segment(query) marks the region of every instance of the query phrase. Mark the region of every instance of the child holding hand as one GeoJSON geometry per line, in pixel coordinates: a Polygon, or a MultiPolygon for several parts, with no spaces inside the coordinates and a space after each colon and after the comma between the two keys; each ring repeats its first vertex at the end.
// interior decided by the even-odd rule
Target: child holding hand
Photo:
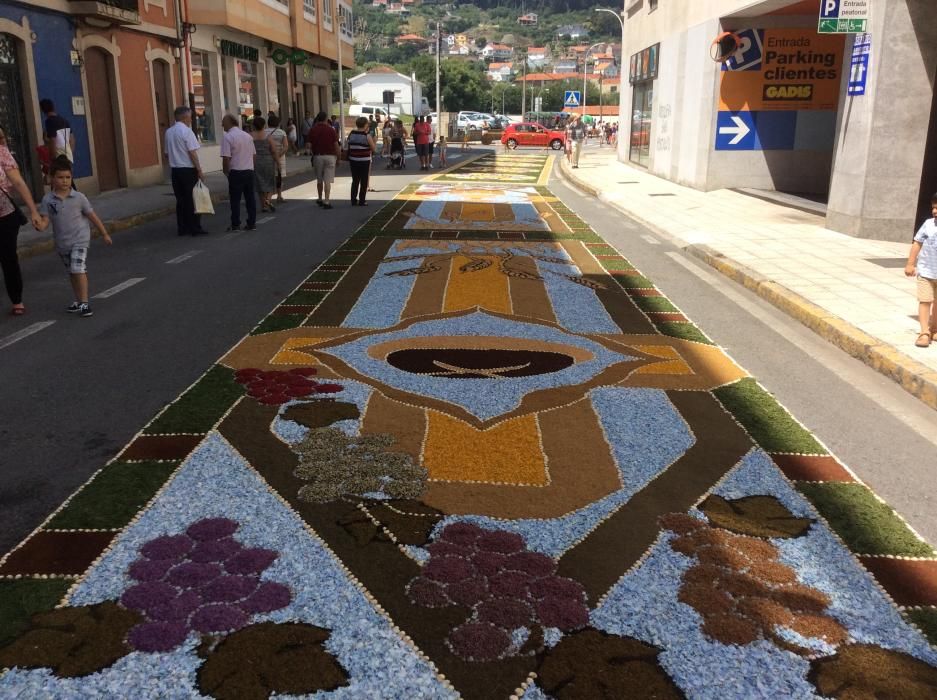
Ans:
{"type": "Polygon", "coordinates": [[[91,235],[90,223],[94,224],[106,244],[111,245],[112,241],[103,223],[93,210],[86,196],[72,188],[72,167],[66,158],[57,158],[51,165],[50,171],[52,190],[43,197],[39,209],[42,219],[41,230],[45,230],[51,221],[56,250],[69,272],[75,301],[65,309],[70,313],[76,313],[83,317],[89,317],[93,315],[88,299],[87,256],[91,235]]]}

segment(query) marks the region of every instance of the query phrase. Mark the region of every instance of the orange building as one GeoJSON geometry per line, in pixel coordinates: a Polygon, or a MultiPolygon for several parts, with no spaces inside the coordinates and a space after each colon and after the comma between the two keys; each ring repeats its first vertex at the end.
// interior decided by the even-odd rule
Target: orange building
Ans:
{"type": "Polygon", "coordinates": [[[354,56],[350,4],[342,0],[113,0],[109,3],[77,2],[70,4],[87,8],[89,14],[80,16],[75,40],[81,59],[93,174],[80,182],[89,192],[164,182],[168,168],[163,147],[164,132],[173,124],[173,109],[182,103],[194,107],[193,125],[202,143],[201,162],[206,171],[220,169],[221,118],[226,114],[251,115],[255,109],[302,121],[305,111],[330,110],[333,98],[330,87],[331,71],[337,67],[339,52],[337,37],[342,24],[342,64],[352,68],[354,56]]]}

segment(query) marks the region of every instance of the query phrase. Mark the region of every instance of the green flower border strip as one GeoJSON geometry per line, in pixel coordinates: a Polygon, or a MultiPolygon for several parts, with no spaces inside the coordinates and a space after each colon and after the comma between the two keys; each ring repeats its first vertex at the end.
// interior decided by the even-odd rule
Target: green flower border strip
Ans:
{"type": "MultiPolygon", "coordinates": [[[[116,457],[96,473],[35,530],[0,561],[0,645],[19,634],[31,616],[59,605],[77,579],[105,552],[114,536],[139,516],[166,485],[182,461],[224,417],[242,393],[231,370],[216,364],[164,409],[116,457]]],[[[937,553],[905,521],[847,469],[755,379],[748,378],[714,390],[715,396],[774,461],[872,575],[907,618],[937,646],[937,553]]],[[[385,236],[421,238],[408,232],[384,230],[401,204],[395,197],[344,242],[251,331],[251,335],[302,326],[374,238],[385,236]]],[[[662,334],[712,345],[712,341],[627,260],[560,201],[552,206],[574,233],[569,236],[537,236],[532,239],[583,239],[597,260],[662,334]]],[[[420,185],[414,183],[400,192],[409,195],[420,185]]],[[[537,186],[538,193],[552,195],[548,188],[537,186]]],[[[553,163],[546,156],[544,169],[553,163]]]]}

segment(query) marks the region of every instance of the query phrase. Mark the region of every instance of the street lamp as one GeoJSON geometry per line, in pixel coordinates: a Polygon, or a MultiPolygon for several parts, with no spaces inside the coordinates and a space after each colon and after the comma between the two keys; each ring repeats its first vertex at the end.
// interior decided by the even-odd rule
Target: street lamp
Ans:
{"type": "Polygon", "coordinates": [[[614,10],[606,8],[594,8],[594,12],[605,12],[613,14],[620,23],[622,28],[622,33],[624,33],[624,13],[622,12],[620,13],[614,10]]]}
{"type": "Polygon", "coordinates": [[[588,59],[591,52],[596,46],[603,45],[603,42],[599,42],[594,44],[587,49],[584,55],[583,64],[583,81],[582,104],[582,113],[583,121],[586,114],[587,92],[587,69],[588,59]]]}

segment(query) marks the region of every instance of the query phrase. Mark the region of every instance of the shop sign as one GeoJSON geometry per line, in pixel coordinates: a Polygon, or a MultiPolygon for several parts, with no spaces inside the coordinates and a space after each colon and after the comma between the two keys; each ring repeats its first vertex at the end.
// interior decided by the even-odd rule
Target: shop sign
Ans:
{"type": "Polygon", "coordinates": [[[222,39],[219,45],[219,49],[222,54],[239,59],[254,62],[259,61],[259,49],[228,40],[222,39]]]}
{"type": "Polygon", "coordinates": [[[307,58],[306,53],[298,49],[291,52],[282,48],[276,48],[271,54],[272,60],[278,65],[284,65],[287,63],[291,63],[295,65],[301,65],[305,63],[307,58]]]}
{"type": "Polygon", "coordinates": [[[737,32],[740,38],[740,48],[722,67],[715,145],[715,150],[828,150],[832,148],[835,132],[835,116],[838,106],[843,69],[844,36],[820,35],[810,29],[779,28],[775,29],[749,29],[737,32]]]}
{"type": "Polygon", "coordinates": [[[851,96],[865,96],[871,49],[871,34],[857,34],[855,38],[851,58],[850,75],[846,93],[851,96]]]}
{"type": "Polygon", "coordinates": [[[629,81],[632,85],[637,82],[656,79],[658,76],[658,69],[659,43],[632,55],[630,59],[629,81]]]}

